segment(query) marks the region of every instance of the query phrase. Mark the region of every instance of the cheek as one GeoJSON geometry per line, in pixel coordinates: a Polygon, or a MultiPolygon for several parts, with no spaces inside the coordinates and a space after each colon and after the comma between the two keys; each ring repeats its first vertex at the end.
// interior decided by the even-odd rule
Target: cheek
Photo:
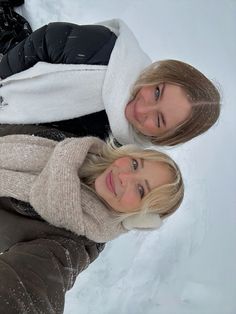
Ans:
{"type": "Polygon", "coordinates": [[[129,157],[122,157],[117,159],[116,159],[113,164],[114,165],[120,168],[127,167],[127,166],[129,163],[129,157]]]}
{"type": "Polygon", "coordinates": [[[140,204],[140,202],[137,196],[133,193],[125,193],[121,199],[120,201],[120,205],[125,209],[128,211],[130,210],[130,211],[138,208],[140,204]]]}
{"type": "Polygon", "coordinates": [[[105,174],[103,173],[98,177],[96,178],[95,183],[95,190],[98,195],[103,198],[103,196],[106,190],[105,181],[105,174]]]}
{"type": "Polygon", "coordinates": [[[173,129],[171,128],[176,127],[179,122],[179,112],[176,107],[168,105],[167,104],[164,112],[163,112],[165,117],[169,118],[168,119],[168,129],[173,129]]]}
{"type": "Polygon", "coordinates": [[[143,130],[145,132],[146,130],[146,135],[153,136],[151,135],[156,135],[157,132],[157,128],[154,122],[154,120],[151,116],[148,120],[147,118],[143,126],[143,130]]]}

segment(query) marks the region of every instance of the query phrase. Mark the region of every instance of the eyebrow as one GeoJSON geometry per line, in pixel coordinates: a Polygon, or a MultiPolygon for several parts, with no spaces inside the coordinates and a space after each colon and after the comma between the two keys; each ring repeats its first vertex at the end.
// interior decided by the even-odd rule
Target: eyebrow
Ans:
{"type": "MultiPolygon", "coordinates": [[[[146,189],[148,190],[148,194],[151,190],[150,186],[147,180],[145,178],[145,182],[144,180],[146,187],[146,189]]],[[[141,164],[141,168],[145,167],[144,166],[144,161],[141,157],[140,160],[141,164]]]]}
{"type": "Polygon", "coordinates": [[[146,187],[148,191],[148,194],[151,190],[151,189],[149,184],[147,180],[145,180],[146,187]]]}
{"type": "MultiPolygon", "coordinates": [[[[165,89],[165,83],[161,84],[163,85],[161,92],[160,99],[160,101],[163,97],[165,89]]],[[[163,114],[161,112],[160,114],[161,118],[164,125],[166,128],[166,121],[163,114]]]]}

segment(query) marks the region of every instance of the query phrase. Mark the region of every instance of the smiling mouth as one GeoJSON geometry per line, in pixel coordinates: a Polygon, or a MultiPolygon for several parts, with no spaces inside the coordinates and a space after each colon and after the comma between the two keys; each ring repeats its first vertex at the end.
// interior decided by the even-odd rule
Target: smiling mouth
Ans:
{"type": "Polygon", "coordinates": [[[106,184],[108,188],[112,193],[116,195],[114,184],[112,173],[112,171],[111,171],[107,174],[106,179],[106,184]]]}
{"type": "Polygon", "coordinates": [[[127,112],[128,110],[128,115],[127,113],[126,117],[131,124],[133,124],[131,123],[137,121],[136,108],[135,110],[136,102],[135,98],[129,102],[126,108],[127,112]]]}

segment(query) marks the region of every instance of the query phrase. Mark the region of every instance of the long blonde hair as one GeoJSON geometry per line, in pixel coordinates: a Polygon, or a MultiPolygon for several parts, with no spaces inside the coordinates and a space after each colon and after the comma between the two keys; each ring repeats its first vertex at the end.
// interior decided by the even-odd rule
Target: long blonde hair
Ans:
{"type": "Polygon", "coordinates": [[[207,131],[218,119],[220,112],[220,94],[219,92],[212,82],[199,71],[189,64],[176,60],[164,60],[153,63],[143,71],[133,86],[131,99],[135,96],[140,89],[145,86],[149,86],[158,85],[162,83],[168,83],[180,86],[185,92],[187,97],[192,105],[192,111],[190,117],[183,123],[174,129],[169,131],[163,135],[150,137],[142,134],[136,131],[138,135],[142,139],[150,141],[154,144],[171,146],[185,142],[207,131]]]}
{"type": "Polygon", "coordinates": [[[102,173],[117,159],[125,156],[129,156],[133,158],[140,158],[146,160],[161,162],[167,166],[172,175],[172,182],[161,186],[152,190],[143,200],[140,209],[139,207],[135,213],[121,214],[122,218],[135,214],[140,211],[144,213],[151,212],[158,213],[162,218],[170,215],[178,208],[182,201],[184,193],[184,186],[180,170],[176,163],[166,154],[152,149],[142,149],[134,145],[117,146],[113,139],[110,138],[104,146],[100,153],[101,154],[88,154],[84,163],[80,170],[79,176],[85,184],[93,188],[96,178],[102,173]]]}

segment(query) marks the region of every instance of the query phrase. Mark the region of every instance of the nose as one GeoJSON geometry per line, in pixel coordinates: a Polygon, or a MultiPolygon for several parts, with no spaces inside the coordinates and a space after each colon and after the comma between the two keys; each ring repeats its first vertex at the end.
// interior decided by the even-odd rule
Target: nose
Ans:
{"type": "Polygon", "coordinates": [[[130,172],[120,172],[118,176],[122,187],[125,187],[132,179],[132,173],[130,172]]]}
{"type": "Polygon", "coordinates": [[[142,123],[157,110],[156,105],[152,104],[143,104],[141,105],[136,107],[136,114],[137,120],[141,123],[142,123]]]}

